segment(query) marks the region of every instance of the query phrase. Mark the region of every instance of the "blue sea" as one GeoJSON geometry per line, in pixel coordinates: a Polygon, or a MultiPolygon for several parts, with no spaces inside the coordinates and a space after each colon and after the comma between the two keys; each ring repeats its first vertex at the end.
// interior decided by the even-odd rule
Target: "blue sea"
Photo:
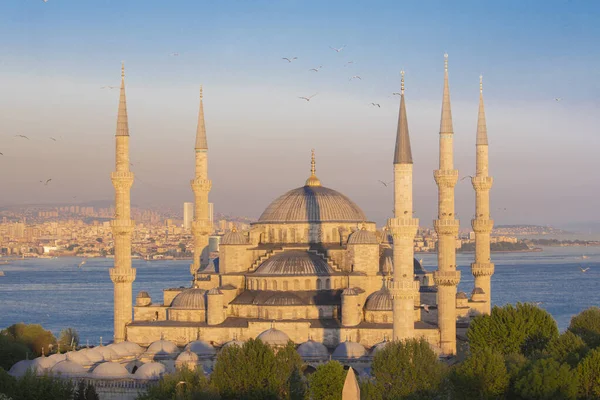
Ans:
{"type": "MultiPolygon", "coordinates": [[[[107,271],[113,264],[113,259],[88,259],[82,268],[78,268],[81,258],[60,258],[56,259],[29,259],[12,261],[8,266],[0,264],[0,268],[5,274],[0,280],[0,329],[18,322],[38,323],[58,335],[61,329],[72,326],[79,332],[82,343],[98,344],[101,336],[105,342],[112,340],[113,324],[113,286],[107,271]]],[[[492,302],[496,305],[520,302],[542,302],[541,307],[550,312],[556,320],[561,331],[568,327],[571,317],[589,306],[600,306],[600,247],[550,247],[541,252],[519,253],[492,253],[492,259],[496,266],[495,274],[492,278],[492,302]],[[580,272],[579,266],[591,269],[585,273],[580,272]],[[590,257],[582,260],[582,254],[590,257]]],[[[133,295],[142,290],[148,291],[155,302],[162,302],[162,288],[190,286],[189,261],[154,261],[134,260],[133,265],[137,270],[137,277],[133,285],[133,295]]],[[[462,274],[459,290],[470,293],[473,287],[473,278],[469,269],[474,255],[465,253],[458,256],[458,264],[462,274]]],[[[423,266],[428,270],[435,270],[436,254],[423,254],[416,257],[423,258],[423,266]]]]}

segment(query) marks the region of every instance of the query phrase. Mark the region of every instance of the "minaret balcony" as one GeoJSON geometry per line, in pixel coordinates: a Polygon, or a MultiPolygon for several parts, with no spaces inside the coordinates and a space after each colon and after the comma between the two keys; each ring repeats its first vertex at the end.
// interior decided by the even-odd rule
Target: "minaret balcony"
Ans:
{"type": "Polygon", "coordinates": [[[453,188],[456,184],[458,180],[459,175],[458,170],[452,169],[454,170],[434,170],[434,177],[436,184],[440,187],[453,188]]]}
{"type": "Polygon", "coordinates": [[[460,271],[438,271],[440,270],[434,272],[434,282],[439,286],[456,286],[459,284],[461,275],[460,271]]]}
{"type": "Polygon", "coordinates": [[[195,194],[198,194],[202,192],[209,192],[211,189],[212,185],[212,181],[208,179],[200,178],[195,178],[197,179],[192,179],[190,182],[192,188],[195,194]]]}
{"type": "Polygon", "coordinates": [[[473,231],[476,233],[490,233],[492,230],[494,223],[495,222],[491,219],[472,219],[471,223],[472,225],[473,231]]]}
{"type": "Polygon", "coordinates": [[[119,235],[123,235],[130,234],[134,231],[135,223],[132,219],[116,219],[110,221],[110,225],[114,236],[119,235]]]}
{"type": "Polygon", "coordinates": [[[132,185],[134,180],[134,176],[133,172],[127,171],[115,171],[111,173],[111,180],[116,190],[129,190],[132,185]]]}
{"type": "Polygon", "coordinates": [[[443,220],[433,220],[435,232],[439,235],[451,235],[456,236],[458,233],[460,224],[458,220],[453,219],[443,220]]]}
{"type": "Polygon", "coordinates": [[[419,224],[419,220],[417,218],[405,217],[401,217],[397,218],[390,218],[387,225],[389,230],[394,237],[402,238],[402,237],[411,239],[414,238],[417,232],[419,224]]]}
{"type": "Polygon", "coordinates": [[[472,263],[471,266],[472,273],[475,277],[486,276],[490,276],[494,274],[495,268],[493,263],[479,263],[475,262],[477,263],[472,263]]]}
{"type": "Polygon", "coordinates": [[[117,266],[114,268],[109,269],[110,277],[113,283],[131,283],[135,280],[136,276],[136,269],[132,268],[121,269],[117,266]]]}
{"type": "Polygon", "coordinates": [[[493,182],[493,178],[488,176],[476,176],[471,178],[472,184],[476,192],[477,191],[488,191],[491,189],[493,182]]]}

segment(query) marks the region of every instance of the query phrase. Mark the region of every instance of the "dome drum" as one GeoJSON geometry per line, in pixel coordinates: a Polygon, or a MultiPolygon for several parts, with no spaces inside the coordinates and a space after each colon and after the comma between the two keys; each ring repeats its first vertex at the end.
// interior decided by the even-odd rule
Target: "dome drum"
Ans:
{"type": "Polygon", "coordinates": [[[257,269],[254,271],[253,275],[264,276],[324,276],[336,274],[335,272],[327,262],[319,255],[311,251],[297,250],[287,250],[273,255],[259,265],[257,269]]]}

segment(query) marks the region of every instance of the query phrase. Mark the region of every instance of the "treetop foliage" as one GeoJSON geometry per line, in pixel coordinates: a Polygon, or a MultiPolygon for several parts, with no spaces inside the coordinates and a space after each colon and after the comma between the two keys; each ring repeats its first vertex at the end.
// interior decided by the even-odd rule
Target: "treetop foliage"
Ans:
{"type": "Polygon", "coordinates": [[[572,318],[568,330],[569,331],[581,337],[586,344],[593,349],[600,346],[600,308],[596,307],[590,307],[572,318]]]}

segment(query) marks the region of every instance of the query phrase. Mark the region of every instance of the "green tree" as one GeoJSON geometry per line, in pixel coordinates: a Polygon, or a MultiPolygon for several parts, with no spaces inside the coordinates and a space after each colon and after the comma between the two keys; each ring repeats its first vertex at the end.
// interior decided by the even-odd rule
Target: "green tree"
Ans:
{"type": "Polygon", "coordinates": [[[576,399],[578,391],[578,378],[577,373],[570,368],[568,364],[562,364],[555,360],[547,358],[542,358],[530,363],[522,372],[515,382],[514,389],[516,393],[520,398],[528,400],[561,400],[576,399]]]}
{"type": "Polygon", "coordinates": [[[441,389],[441,385],[446,375],[446,366],[437,360],[439,359],[426,340],[422,339],[411,339],[404,341],[393,341],[376,353],[371,366],[373,378],[383,399],[414,398],[430,398],[441,389]]]}
{"type": "Polygon", "coordinates": [[[293,383],[294,389],[298,395],[301,387],[296,375],[293,380],[292,377],[295,371],[298,376],[302,366],[302,360],[297,351],[293,342],[289,341],[285,347],[278,350],[275,356],[275,361],[277,366],[278,378],[277,387],[279,387],[279,398],[286,399],[290,398],[293,383]]]}
{"type": "Polygon", "coordinates": [[[577,373],[579,377],[579,393],[583,398],[590,399],[600,399],[600,349],[596,349],[589,352],[589,353],[580,363],[577,367],[577,373]]]}
{"type": "Polygon", "coordinates": [[[0,335],[5,335],[17,342],[26,345],[36,356],[40,356],[43,348],[45,353],[48,353],[50,347],[56,345],[56,339],[51,332],[43,329],[41,325],[35,324],[31,324],[27,325],[23,323],[18,323],[8,327],[0,332],[0,335]]]}
{"type": "MultiPolygon", "coordinates": [[[[14,380],[14,385],[7,390],[3,387],[2,389],[5,394],[16,400],[37,400],[41,399],[48,400],[59,400],[72,399],[75,393],[74,386],[69,380],[64,380],[50,375],[36,376],[33,372],[29,371],[22,377],[14,380]]],[[[0,382],[3,380],[0,377],[0,382]]]]}
{"type": "Polygon", "coordinates": [[[176,400],[216,400],[220,398],[215,388],[211,387],[207,379],[200,368],[193,370],[184,367],[179,369],[173,374],[167,374],[162,376],[157,385],[150,386],[146,393],[141,394],[136,398],[139,400],[165,400],[169,399],[176,400]]]}
{"type": "Polygon", "coordinates": [[[328,400],[342,400],[342,391],[345,379],[347,373],[339,362],[335,361],[331,361],[329,362],[318,366],[315,372],[309,376],[309,386],[310,396],[313,399],[328,400]]]}
{"type": "Polygon", "coordinates": [[[299,368],[295,368],[290,375],[288,382],[289,394],[288,398],[291,400],[307,400],[308,396],[307,383],[299,368]]]}
{"type": "Polygon", "coordinates": [[[74,345],[75,347],[79,345],[79,335],[77,331],[73,328],[68,328],[61,330],[59,337],[58,343],[61,349],[68,349],[66,348],[72,349],[74,345]]]}
{"type": "Polygon", "coordinates": [[[596,307],[590,307],[572,318],[568,330],[581,337],[586,344],[592,349],[600,346],[600,308],[596,307]]]}
{"type": "Polygon", "coordinates": [[[18,361],[26,359],[28,354],[33,354],[31,350],[25,345],[21,343],[17,342],[11,337],[7,335],[0,333],[0,368],[8,370],[18,361]]]}
{"type": "Polygon", "coordinates": [[[589,349],[581,338],[570,331],[567,331],[556,338],[555,338],[550,341],[546,349],[546,354],[561,363],[567,362],[572,367],[576,367],[580,360],[584,358],[589,349]]]}
{"type": "Polygon", "coordinates": [[[359,381],[361,400],[382,400],[382,396],[373,380],[369,379],[365,379],[359,381]]]}
{"type": "Polygon", "coordinates": [[[540,351],[544,350],[549,341],[557,337],[559,333],[555,320],[548,312],[534,305],[525,303],[517,303],[516,307],[510,304],[500,307],[494,307],[490,315],[484,315],[478,316],[472,320],[467,333],[470,347],[474,353],[490,347],[504,355],[519,352],[528,356],[540,351]]]}
{"type": "Polygon", "coordinates": [[[95,386],[89,383],[87,383],[83,380],[80,380],[75,391],[73,400],[99,400],[99,397],[95,389],[95,386]]]}
{"type": "Polygon", "coordinates": [[[454,398],[467,400],[472,399],[499,399],[503,397],[509,385],[510,379],[505,363],[503,355],[490,348],[472,354],[450,374],[450,380],[454,398]]]}

